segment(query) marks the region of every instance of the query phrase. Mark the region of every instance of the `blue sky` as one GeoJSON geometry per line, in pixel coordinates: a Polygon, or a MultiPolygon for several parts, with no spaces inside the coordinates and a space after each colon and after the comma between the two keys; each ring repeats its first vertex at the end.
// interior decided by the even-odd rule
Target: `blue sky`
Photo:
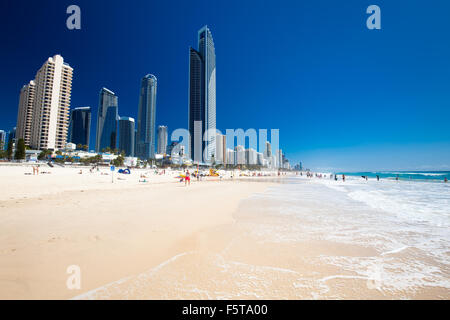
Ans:
{"type": "MultiPolygon", "coordinates": [[[[217,58],[217,127],[224,131],[228,128],[280,128],[280,145],[291,162],[303,161],[305,167],[347,170],[450,169],[450,25],[448,21],[450,2],[446,1],[339,1],[191,1],[110,1],[63,1],[59,0],[35,1],[3,0],[0,5],[0,41],[2,45],[0,52],[0,129],[8,130],[16,124],[19,89],[30,80],[46,58],[59,52],[74,69],[72,106],[93,106],[93,124],[95,124],[99,90],[104,86],[119,94],[119,115],[137,117],[140,79],[150,72],[158,77],[157,124],[168,125],[170,130],[187,126],[188,74],[188,47],[197,45],[197,30],[207,23],[213,33],[217,58]],[[381,7],[382,30],[366,29],[366,9],[371,3],[381,7]],[[66,7],[75,3],[81,7],[81,30],[66,29],[66,7]]],[[[96,136],[93,125],[91,140],[96,136]]]]}

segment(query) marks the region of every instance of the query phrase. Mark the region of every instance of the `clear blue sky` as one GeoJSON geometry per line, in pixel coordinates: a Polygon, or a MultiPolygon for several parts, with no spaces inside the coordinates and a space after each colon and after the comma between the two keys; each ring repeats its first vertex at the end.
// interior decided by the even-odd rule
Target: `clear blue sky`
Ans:
{"type": "Polygon", "coordinates": [[[137,117],[140,79],[149,72],[158,77],[157,125],[168,125],[170,130],[187,126],[188,76],[188,47],[197,45],[197,30],[207,23],[213,33],[217,58],[217,127],[223,131],[227,128],[280,128],[280,145],[291,162],[303,161],[305,166],[312,168],[333,168],[337,170],[450,169],[450,1],[363,1],[359,0],[333,1],[318,0],[314,1],[195,1],[191,0],[169,1],[102,1],[57,0],[37,1],[2,0],[0,6],[0,71],[0,129],[8,130],[16,124],[19,89],[30,80],[46,58],[59,52],[74,69],[72,106],[93,106],[92,139],[95,134],[96,113],[99,89],[104,86],[119,94],[119,115],[137,117]],[[82,30],[69,31],[66,27],[66,7],[74,3],[81,7],[82,30]],[[381,7],[382,30],[367,30],[365,10],[371,3],[381,7]]]}

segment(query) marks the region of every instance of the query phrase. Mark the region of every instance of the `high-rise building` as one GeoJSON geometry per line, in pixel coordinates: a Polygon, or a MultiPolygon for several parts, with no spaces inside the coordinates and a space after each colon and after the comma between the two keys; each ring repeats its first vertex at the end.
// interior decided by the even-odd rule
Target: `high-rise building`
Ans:
{"type": "Polygon", "coordinates": [[[34,80],[34,99],[31,98],[31,82],[22,94],[28,98],[19,103],[23,112],[19,111],[20,119],[18,125],[20,136],[18,134],[16,138],[26,138],[27,125],[28,117],[24,116],[26,104],[28,113],[29,99],[33,100],[31,116],[30,147],[37,149],[50,149],[55,150],[64,148],[66,144],[69,121],[69,114],[73,68],[68,65],[60,55],[56,55],[47,59],[47,60],[38,71],[34,80]]]}
{"type": "Polygon", "coordinates": [[[157,137],[157,153],[160,154],[166,154],[167,150],[168,138],[168,130],[167,126],[158,126],[157,137]]]}
{"type": "Polygon", "coordinates": [[[101,152],[108,148],[112,149],[112,150],[117,148],[117,141],[118,119],[118,98],[116,94],[110,90],[106,88],[101,88],[99,95],[99,102],[97,118],[96,139],[96,146],[95,148],[96,152],[101,152]]]}
{"type": "Polygon", "coordinates": [[[272,157],[272,153],[271,146],[270,142],[266,141],[266,149],[264,151],[264,155],[266,158],[270,158],[272,157]]]}
{"type": "Polygon", "coordinates": [[[231,149],[227,149],[226,152],[227,157],[226,162],[227,165],[233,165],[237,164],[235,162],[235,151],[231,149]]]}
{"type": "Polygon", "coordinates": [[[221,134],[217,134],[216,137],[216,145],[215,158],[215,162],[219,164],[226,164],[227,160],[226,141],[226,136],[221,134]]]}
{"type": "Polygon", "coordinates": [[[245,152],[246,164],[251,165],[257,165],[257,152],[255,149],[249,148],[250,149],[246,149],[245,152]]]}
{"type": "Polygon", "coordinates": [[[188,125],[191,138],[190,149],[190,156],[195,161],[200,161],[209,162],[216,151],[216,60],[214,43],[212,34],[208,27],[206,25],[198,31],[198,51],[190,47],[190,66],[189,89],[189,123],[188,125]],[[203,159],[203,149],[205,152],[205,159],[203,159]],[[202,141],[205,136],[206,141],[202,141]],[[201,150],[196,150],[201,146],[201,150]]]}
{"type": "Polygon", "coordinates": [[[283,154],[281,149],[278,150],[277,159],[277,167],[279,168],[283,168],[283,154]]]}
{"type": "Polygon", "coordinates": [[[262,152],[258,152],[257,155],[257,164],[260,166],[265,166],[265,165],[267,161],[265,158],[263,153],[262,152]]]}
{"type": "Polygon", "coordinates": [[[135,120],[130,117],[121,117],[119,120],[119,152],[124,152],[126,156],[134,156],[135,152],[134,148],[135,144],[135,120]]]}
{"type": "Polygon", "coordinates": [[[89,151],[90,132],[91,122],[91,107],[79,107],[71,110],[70,124],[69,127],[68,141],[77,145],[87,146],[89,151]]]}
{"type": "Polygon", "coordinates": [[[239,145],[235,147],[235,161],[234,161],[236,165],[241,165],[246,164],[246,155],[244,147],[241,145],[239,145]]]}
{"type": "Polygon", "coordinates": [[[155,154],[155,131],[156,109],[157,85],[157,79],[154,75],[148,74],[142,79],[141,84],[140,96],[138,113],[137,128],[137,137],[136,148],[137,146],[136,155],[142,159],[153,159],[155,154]]]}
{"type": "Polygon", "coordinates": [[[23,138],[26,146],[31,144],[32,115],[33,115],[33,106],[35,94],[35,83],[33,79],[29,83],[23,86],[20,93],[17,122],[17,134],[18,138],[23,138]]]}

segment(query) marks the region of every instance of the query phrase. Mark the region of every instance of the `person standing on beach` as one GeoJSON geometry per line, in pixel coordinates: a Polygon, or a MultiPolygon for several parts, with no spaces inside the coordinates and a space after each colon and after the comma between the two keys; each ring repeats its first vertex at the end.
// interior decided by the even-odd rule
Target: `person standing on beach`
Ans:
{"type": "Polygon", "coordinates": [[[186,171],[185,180],[185,186],[187,186],[188,182],[190,186],[190,174],[189,170],[186,171]]]}
{"type": "Polygon", "coordinates": [[[379,175],[376,175],[377,179],[378,182],[380,180],[379,175]]]}
{"type": "Polygon", "coordinates": [[[343,182],[345,182],[345,175],[343,173],[342,176],[343,182]]]}
{"type": "Polygon", "coordinates": [[[445,183],[449,182],[448,181],[447,177],[445,177],[444,180],[445,183]]]}
{"type": "Polygon", "coordinates": [[[396,181],[400,180],[399,179],[399,175],[397,173],[396,177],[396,181]]]}

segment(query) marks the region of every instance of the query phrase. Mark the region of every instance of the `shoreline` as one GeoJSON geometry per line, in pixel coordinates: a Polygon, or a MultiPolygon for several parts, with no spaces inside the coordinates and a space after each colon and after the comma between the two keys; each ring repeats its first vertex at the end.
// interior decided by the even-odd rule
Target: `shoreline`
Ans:
{"type": "Polygon", "coordinates": [[[427,207],[427,195],[442,194],[448,185],[429,184],[427,191],[413,184],[383,183],[350,179],[345,182],[288,175],[259,177],[206,178],[202,181],[192,180],[189,187],[176,178],[178,170],[159,176],[151,170],[134,170],[126,179],[111,183],[111,177],[98,173],[76,174],[79,169],[61,168],[48,175],[28,176],[23,174],[24,168],[4,171],[0,166],[0,177],[7,182],[0,186],[3,197],[0,202],[0,299],[309,299],[446,299],[450,296],[449,265],[446,254],[448,239],[446,199],[437,198],[441,208],[427,207]],[[65,270],[72,265],[80,266],[81,273],[81,289],[69,290],[65,284],[69,276],[65,270]],[[149,183],[138,183],[141,172],[148,175],[149,183]],[[424,202],[416,205],[410,202],[410,194],[424,202]]]}

